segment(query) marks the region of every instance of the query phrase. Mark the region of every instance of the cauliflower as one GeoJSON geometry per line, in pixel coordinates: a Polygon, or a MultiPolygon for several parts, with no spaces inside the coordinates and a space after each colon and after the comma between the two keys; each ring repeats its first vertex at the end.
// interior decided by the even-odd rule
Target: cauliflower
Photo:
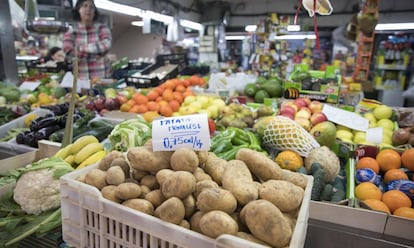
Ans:
{"type": "Polygon", "coordinates": [[[23,211],[24,211],[28,214],[32,214],[37,215],[48,210],[55,209],[60,206],[60,187],[59,180],[60,176],[72,171],[74,169],[69,164],[58,158],[50,158],[41,160],[24,169],[24,171],[17,180],[13,193],[13,200],[20,205],[23,211]]]}
{"type": "Polygon", "coordinates": [[[16,203],[18,203],[25,212],[29,214],[33,214],[37,215],[45,211],[56,208],[60,206],[60,199],[59,180],[53,179],[53,170],[43,169],[41,170],[31,171],[23,174],[17,182],[14,190],[13,197],[16,203]]]}

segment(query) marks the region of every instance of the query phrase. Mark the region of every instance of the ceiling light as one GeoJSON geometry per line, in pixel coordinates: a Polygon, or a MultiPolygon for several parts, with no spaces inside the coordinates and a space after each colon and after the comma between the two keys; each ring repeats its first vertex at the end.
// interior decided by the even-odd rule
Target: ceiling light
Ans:
{"type": "Polygon", "coordinates": [[[257,25],[246,25],[245,27],[245,31],[248,32],[255,32],[257,28],[257,25]]]}
{"type": "Polygon", "coordinates": [[[225,39],[228,40],[242,40],[246,38],[246,36],[240,35],[236,35],[232,36],[225,36],[225,39]]]}
{"type": "Polygon", "coordinates": [[[157,21],[162,22],[166,24],[169,24],[173,22],[173,17],[171,16],[166,15],[162,14],[147,10],[143,10],[145,11],[140,11],[142,12],[138,15],[141,16],[143,18],[149,18],[157,21]]]}
{"type": "Polygon", "coordinates": [[[202,24],[196,22],[185,20],[180,20],[180,23],[182,27],[189,28],[195,30],[201,31],[203,27],[202,24]]]}
{"type": "Polygon", "coordinates": [[[144,25],[144,21],[133,21],[132,20],[131,25],[141,27],[145,26],[144,25]]]}
{"type": "Polygon", "coordinates": [[[122,4],[119,4],[111,1],[105,0],[95,0],[95,2],[94,2],[97,8],[119,13],[132,16],[138,16],[139,14],[142,10],[138,8],[133,7],[122,4]]]}
{"type": "Polygon", "coordinates": [[[316,39],[316,35],[314,34],[308,34],[302,35],[299,34],[295,35],[288,35],[274,36],[273,38],[276,40],[295,40],[312,39],[316,39]]]}
{"type": "Polygon", "coordinates": [[[292,32],[296,31],[300,31],[300,25],[288,25],[287,27],[287,31],[292,32]]]}
{"type": "Polygon", "coordinates": [[[375,30],[405,30],[414,29],[414,23],[385,23],[383,24],[377,24],[375,28],[375,30]]]}

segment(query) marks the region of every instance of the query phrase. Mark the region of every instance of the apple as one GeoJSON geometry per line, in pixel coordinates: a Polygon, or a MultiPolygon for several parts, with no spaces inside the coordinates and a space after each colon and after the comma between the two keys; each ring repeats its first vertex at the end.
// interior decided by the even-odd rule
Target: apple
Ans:
{"type": "Polygon", "coordinates": [[[307,101],[303,98],[297,98],[294,100],[294,104],[296,104],[299,108],[303,107],[307,107],[308,105],[307,101]]]}
{"type": "Polygon", "coordinates": [[[310,120],[313,126],[314,125],[315,125],[324,121],[327,121],[328,120],[326,116],[323,112],[316,112],[311,115],[310,120]]]}
{"type": "Polygon", "coordinates": [[[289,105],[285,105],[281,107],[280,114],[282,115],[286,114],[288,115],[295,116],[296,112],[296,109],[293,107],[289,105]]]}
{"type": "Polygon", "coordinates": [[[116,98],[117,98],[118,102],[121,104],[126,103],[128,101],[128,97],[122,94],[118,94],[116,98]]]}
{"type": "Polygon", "coordinates": [[[295,118],[295,119],[298,118],[302,118],[307,119],[309,120],[311,116],[311,112],[307,107],[303,107],[296,113],[295,118]]]}
{"type": "Polygon", "coordinates": [[[322,112],[323,106],[324,105],[320,102],[316,100],[312,100],[314,101],[311,101],[308,107],[311,111],[313,113],[315,113],[322,112]]]}
{"type": "Polygon", "coordinates": [[[294,121],[295,120],[300,126],[302,126],[305,130],[310,131],[312,125],[311,124],[310,120],[306,118],[300,117],[295,117],[294,121]]]}
{"type": "Polygon", "coordinates": [[[298,105],[297,105],[292,101],[290,101],[285,103],[281,106],[283,107],[286,106],[290,106],[295,109],[295,114],[299,109],[298,105]]]}
{"type": "Polygon", "coordinates": [[[282,116],[283,116],[288,118],[292,120],[294,120],[294,115],[293,115],[289,113],[283,113],[279,115],[282,116]]]}

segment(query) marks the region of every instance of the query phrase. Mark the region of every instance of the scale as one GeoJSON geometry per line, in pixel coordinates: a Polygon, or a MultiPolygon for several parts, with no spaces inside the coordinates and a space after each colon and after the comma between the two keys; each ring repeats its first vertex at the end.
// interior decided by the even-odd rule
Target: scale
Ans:
{"type": "MultiPolygon", "coordinates": [[[[61,34],[67,32],[69,29],[69,24],[66,22],[56,20],[47,18],[40,18],[39,12],[36,0],[25,0],[25,28],[28,33],[31,33],[47,35],[54,34],[61,34]]],[[[77,52],[76,49],[74,53],[73,64],[73,82],[71,96],[71,100],[69,105],[68,114],[65,127],[66,133],[65,131],[61,146],[62,148],[67,145],[72,143],[73,131],[73,117],[75,105],[76,97],[76,93],[78,78],[78,59],[77,52]]]]}

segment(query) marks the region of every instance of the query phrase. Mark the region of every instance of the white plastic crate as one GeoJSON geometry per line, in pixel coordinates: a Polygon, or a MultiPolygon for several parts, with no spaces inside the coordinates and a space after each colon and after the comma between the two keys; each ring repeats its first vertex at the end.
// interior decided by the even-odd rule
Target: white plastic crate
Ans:
{"type": "MultiPolygon", "coordinates": [[[[114,247],[131,248],[182,248],[186,247],[209,248],[213,247],[224,248],[260,248],[264,246],[230,235],[222,235],[215,240],[204,235],[164,221],[155,217],[148,215],[103,198],[98,189],[76,180],[79,176],[94,168],[98,168],[96,164],[74,172],[61,177],[61,199],[63,240],[69,245],[79,248],[110,248],[114,247]]],[[[290,244],[291,248],[304,247],[309,213],[309,205],[313,181],[313,177],[308,176],[308,181],[304,197],[290,244]]]]}

